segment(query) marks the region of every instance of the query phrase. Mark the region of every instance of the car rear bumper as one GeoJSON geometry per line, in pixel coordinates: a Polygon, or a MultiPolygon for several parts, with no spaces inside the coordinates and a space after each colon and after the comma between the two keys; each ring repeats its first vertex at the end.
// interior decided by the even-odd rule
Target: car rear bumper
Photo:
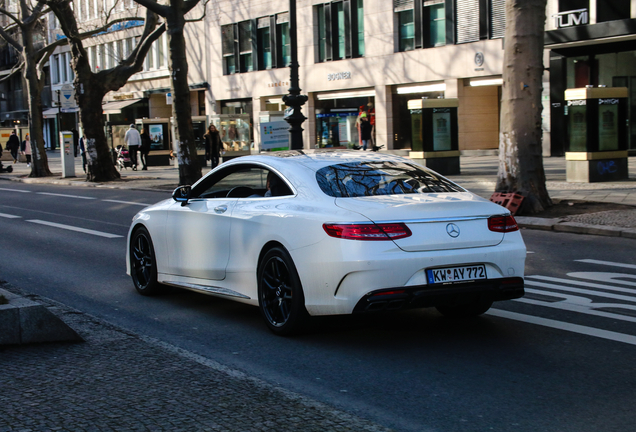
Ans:
{"type": "Polygon", "coordinates": [[[479,300],[488,300],[495,301],[508,300],[522,297],[525,293],[524,288],[524,279],[519,277],[506,278],[476,281],[464,283],[453,283],[437,286],[424,285],[406,288],[402,287],[390,289],[377,290],[369,293],[360,299],[354,308],[353,313],[385,311],[409,308],[419,308],[450,305],[460,305],[479,300]]]}

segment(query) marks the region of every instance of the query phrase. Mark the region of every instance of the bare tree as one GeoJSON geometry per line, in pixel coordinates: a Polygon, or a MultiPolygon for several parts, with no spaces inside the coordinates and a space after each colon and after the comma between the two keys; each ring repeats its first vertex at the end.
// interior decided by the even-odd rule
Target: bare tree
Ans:
{"type": "Polygon", "coordinates": [[[185,23],[189,21],[185,17],[201,0],[169,0],[169,5],[159,5],[155,0],[134,0],[137,2],[157,14],[165,18],[167,29],[169,52],[169,68],[171,72],[171,89],[173,97],[172,110],[177,123],[175,141],[177,148],[177,158],[179,166],[179,185],[192,184],[198,180],[202,175],[201,167],[197,158],[196,146],[192,121],[190,99],[190,91],[188,83],[188,67],[184,34],[185,23]]]}
{"type": "Polygon", "coordinates": [[[547,189],[542,157],[541,101],[543,66],[543,42],[546,14],[546,0],[506,0],[506,23],[503,76],[503,89],[501,109],[501,127],[499,147],[499,169],[496,190],[500,192],[520,192],[525,198],[522,211],[528,214],[540,212],[552,205],[547,189]]]}
{"type": "Polygon", "coordinates": [[[19,53],[20,61],[3,80],[11,79],[15,75],[22,73],[27,84],[29,111],[28,116],[33,159],[30,177],[40,177],[52,175],[48,166],[48,160],[44,145],[42,106],[42,94],[45,80],[43,67],[48,61],[50,54],[60,45],[67,41],[60,41],[44,46],[43,42],[35,42],[44,40],[46,25],[43,16],[49,11],[45,9],[44,1],[33,2],[25,0],[20,0],[17,15],[6,9],[0,7],[0,13],[10,18],[11,24],[0,28],[0,36],[19,53]]]}
{"type": "MultiPolygon", "coordinates": [[[[144,60],[153,42],[157,40],[165,30],[165,24],[158,25],[158,16],[148,9],[146,12],[144,29],[139,42],[127,58],[123,59],[113,68],[92,72],[83,42],[87,34],[79,31],[77,18],[73,11],[70,0],[44,0],[55,14],[71,48],[72,64],[75,75],[76,98],[80,109],[80,118],[86,139],[86,148],[88,168],[87,180],[96,182],[113,180],[121,177],[115,167],[104,129],[104,119],[102,109],[103,98],[108,92],[117,90],[124,86],[132,75],[142,70],[144,60]]],[[[111,20],[101,28],[92,30],[90,35],[105,31],[114,23],[140,19],[136,17],[125,17],[111,20]]]]}

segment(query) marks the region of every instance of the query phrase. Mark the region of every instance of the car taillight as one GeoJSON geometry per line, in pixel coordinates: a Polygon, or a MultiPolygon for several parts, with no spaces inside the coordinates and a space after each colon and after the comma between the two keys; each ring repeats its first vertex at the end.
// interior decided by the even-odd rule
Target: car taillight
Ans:
{"type": "Polygon", "coordinates": [[[488,229],[494,232],[499,232],[503,233],[516,231],[519,229],[518,225],[513,216],[510,215],[506,216],[493,216],[488,219],[488,229]]]}
{"type": "Polygon", "coordinates": [[[337,238],[357,240],[378,241],[395,240],[411,236],[413,232],[403,223],[388,223],[386,224],[323,224],[324,230],[329,236],[337,238]]]}

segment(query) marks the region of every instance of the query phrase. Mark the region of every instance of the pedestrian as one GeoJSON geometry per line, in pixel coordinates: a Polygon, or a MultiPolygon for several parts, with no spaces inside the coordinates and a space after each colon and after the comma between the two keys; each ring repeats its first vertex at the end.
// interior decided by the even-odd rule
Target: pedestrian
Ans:
{"type": "Polygon", "coordinates": [[[81,135],[83,136],[79,139],[79,149],[82,159],[83,170],[86,174],[87,159],[86,156],[86,152],[85,143],[86,139],[85,135],[81,135]]]}
{"type": "Polygon", "coordinates": [[[211,167],[212,169],[218,166],[220,157],[221,141],[220,133],[215,126],[211,124],[208,129],[206,133],[204,134],[206,159],[211,161],[211,167]]]}
{"type": "Polygon", "coordinates": [[[73,138],[74,157],[76,157],[78,156],[79,146],[79,134],[76,128],[72,128],[71,130],[73,138]]]}
{"type": "Polygon", "coordinates": [[[25,140],[22,142],[20,150],[22,155],[25,155],[27,166],[30,167],[31,165],[31,157],[32,153],[30,139],[28,132],[25,137],[25,140]]]}
{"type": "Polygon", "coordinates": [[[140,136],[141,137],[140,156],[142,164],[143,165],[142,170],[147,170],[147,157],[149,153],[151,146],[151,139],[146,128],[142,128],[140,136]]]}
{"type": "Polygon", "coordinates": [[[17,163],[18,157],[18,153],[20,146],[20,141],[16,134],[16,132],[14,129],[11,133],[9,140],[8,140],[6,145],[6,149],[9,150],[14,160],[14,164],[17,163]]]}
{"type": "Polygon", "coordinates": [[[364,111],[360,116],[360,120],[361,120],[360,124],[361,138],[363,146],[363,151],[366,151],[371,139],[371,133],[372,127],[366,113],[364,111]]]}
{"type": "Polygon", "coordinates": [[[132,166],[132,170],[137,170],[137,152],[141,143],[141,138],[140,134],[136,128],[135,124],[131,124],[129,129],[125,135],[124,140],[127,145],[132,166]]]}

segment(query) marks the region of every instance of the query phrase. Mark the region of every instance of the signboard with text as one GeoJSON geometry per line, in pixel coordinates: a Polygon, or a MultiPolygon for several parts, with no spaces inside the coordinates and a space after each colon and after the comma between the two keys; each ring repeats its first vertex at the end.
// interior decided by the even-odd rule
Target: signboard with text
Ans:
{"type": "Polygon", "coordinates": [[[289,149],[289,124],[285,121],[279,121],[275,122],[265,122],[260,124],[261,138],[261,149],[270,151],[287,150],[289,149]]]}

